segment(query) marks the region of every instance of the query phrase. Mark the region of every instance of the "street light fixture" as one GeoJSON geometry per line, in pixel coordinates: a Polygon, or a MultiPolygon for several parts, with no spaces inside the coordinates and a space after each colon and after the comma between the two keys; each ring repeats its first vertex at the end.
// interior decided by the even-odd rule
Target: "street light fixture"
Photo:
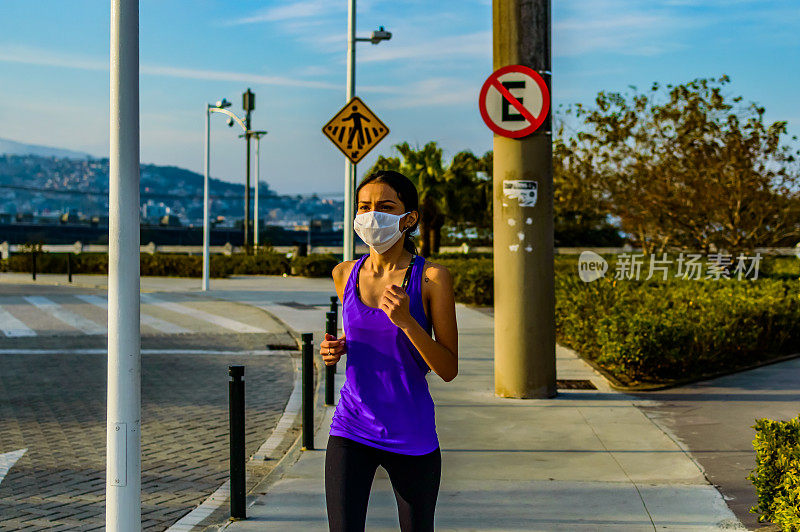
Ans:
{"type": "Polygon", "coordinates": [[[232,112],[226,109],[231,105],[225,98],[213,104],[206,104],[205,114],[206,119],[205,134],[204,188],[203,213],[203,265],[202,290],[206,292],[209,288],[209,248],[210,244],[209,221],[209,178],[210,156],[210,118],[212,113],[221,113],[229,117],[228,122],[229,127],[232,127],[234,123],[238,123],[246,133],[247,129],[243,120],[232,112]]]}
{"type": "MultiPolygon", "coordinates": [[[[347,73],[346,104],[355,96],[355,43],[369,41],[375,46],[382,41],[391,39],[392,34],[381,25],[378,30],[372,32],[369,38],[359,38],[355,37],[356,15],[356,0],[349,0],[348,11],[347,73]]],[[[352,163],[345,157],[345,194],[343,240],[343,260],[354,260],[354,231],[353,227],[354,217],[354,200],[356,169],[356,165],[352,163]]]]}
{"type": "Polygon", "coordinates": [[[373,45],[379,44],[380,41],[385,40],[390,40],[392,36],[392,33],[385,30],[383,26],[380,26],[378,30],[372,32],[370,38],[357,38],[356,41],[370,41],[373,45]]]}

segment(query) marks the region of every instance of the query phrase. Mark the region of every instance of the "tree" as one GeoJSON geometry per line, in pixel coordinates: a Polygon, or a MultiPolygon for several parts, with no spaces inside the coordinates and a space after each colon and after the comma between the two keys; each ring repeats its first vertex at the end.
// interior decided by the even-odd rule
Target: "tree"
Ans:
{"type": "Polygon", "coordinates": [[[675,86],[668,84],[665,102],[656,101],[662,86],[653,82],[650,96],[636,92],[629,100],[627,94],[599,92],[594,109],[586,109],[580,104],[575,104],[576,116],[583,117],[586,129],[566,143],[578,175],[592,176],[591,197],[621,220],[621,229],[633,235],[646,253],[672,245],[709,251],[714,247],[732,253],[751,250],[756,247],[779,245],[800,235],[800,175],[793,165],[797,159],[789,148],[780,144],[780,136],[786,133],[786,121],[779,121],[767,126],[763,120],[764,108],[752,103],[748,107],[732,105],[743,100],[740,95],[728,103],[720,88],[731,79],[725,74],[717,80],[700,78],[675,86]]]}
{"type": "Polygon", "coordinates": [[[618,228],[609,222],[609,215],[612,211],[610,200],[604,192],[597,162],[591,148],[574,136],[568,137],[565,132],[565,125],[562,120],[557,129],[553,141],[554,238],[556,246],[593,245],[619,245],[621,238],[618,232],[618,228]]]}
{"type": "Polygon", "coordinates": [[[445,173],[446,184],[444,205],[447,221],[455,227],[461,229],[470,227],[478,229],[492,229],[492,151],[488,152],[479,158],[469,150],[464,150],[454,156],[445,173]]]}

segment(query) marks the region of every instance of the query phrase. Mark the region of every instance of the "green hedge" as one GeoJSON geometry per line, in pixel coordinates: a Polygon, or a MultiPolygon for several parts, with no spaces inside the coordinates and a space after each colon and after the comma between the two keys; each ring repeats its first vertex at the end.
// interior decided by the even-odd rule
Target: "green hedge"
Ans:
{"type": "Polygon", "coordinates": [[[489,306],[493,305],[493,260],[490,253],[486,257],[476,253],[465,256],[458,254],[437,254],[430,257],[431,261],[445,266],[450,272],[453,278],[454,292],[456,301],[467,304],[489,306]]]}
{"type": "MultiPolygon", "coordinates": [[[[104,274],[108,272],[108,255],[104,253],[81,253],[79,254],[71,254],[71,267],[73,273],[99,273],[104,274]]],[[[36,259],[37,273],[67,273],[67,259],[68,253],[45,253],[39,252],[36,259]]],[[[15,253],[0,262],[0,272],[32,272],[32,255],[28,253],[15,253]]]]}
{"type": "Polygon", "coordinates": [[[800,341],[800,281],[776,279],[709,281],[680,280],[653,282],[615,281],[605,278],[585,284],[575,276],[556,278],[556,323],[559,342],[595,361],[625,384],[663,383],[744,366],[785,354],[797,352],[800,341]]]}
{"type": "MultiPolygon", "coordinates": [[[[573,349],[607,370],[621,382],[629,384],[663,384],[745,366],[786,354],[796,353],[800,344],[800,260],[794,257],[765,257],[759,268],[759,279],[699,280],[670,279],[665,281],[654,278],[648,281],[613,280],[614,271],[608,272],[605,278],[589,283],[582,282],[577,274],[578,255],[555,255],[556,288],[556,322],[558,342],[573,349]]],[[[429,258],[447,267],[453,276],[456,300],[466,304],[493,305],[493,261],[491,256],[448,254],[438,254],[429,258]]]]}
{"type": "Polygon", "coordinates": [[[304,257],[299,256],[293,257],[291,268],[292,275],[298,275],[308,277],[331,277],[333,269],[341,260],[332,254],[311,254],[304,257]]]}
{"type": "Polygon", "coordinates": [[[769,521],[779,526],[782,531],[800,532],[800,414],[797,417],[788,421],[776,421],[764,418],[756,420],[756,424],[751,426],[756,429],[756,437],[753,442],[756,453],[756,466],[746,478],[755,484],[757,495],[757,504],[748,510],[759,515],[758,522],[769,521]]]}
{"type": "MultiPolygon", "coordinates": [[[[312,255],[308,257],[297,257],[293,260],[288,259],[284,254],[275,252],[266,252],[255,255],[234,254],[229,256],[216,254],[210,256],[210,277],[226,277],[232,275],[254,274],[263,275],[281,275],[291,273],[294,263],[301,264],[298,275],[304,275],[325,270],[331,262],[331,255],[312,255]]],[[[172,253],[140,253],[140,274],[146,276],[202,277],[202,256],[172,253]]],[[[71,255],[71,266],[73,274],[108,274],[108,255],[104,253],[81,253],[71,255]]],[[[67,274],[67,253],[37,253],[37,273],[48,273],[67,274]]],[[[32,257],[30,253],[16,253],[0,262],[0,272],[31,272],[32,264],[32,257]]]]}

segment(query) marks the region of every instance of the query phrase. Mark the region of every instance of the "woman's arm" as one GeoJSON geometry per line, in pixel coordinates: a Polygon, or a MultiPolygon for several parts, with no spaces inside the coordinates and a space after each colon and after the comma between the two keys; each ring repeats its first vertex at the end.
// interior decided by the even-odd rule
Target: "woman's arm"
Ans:
{"type": "Polygon", "coordinates": [[[438,264],[430,263],[430,267],[426,268],[423,277],[423,282],[428,283],[428,291],[430,299],[430,317],[436,340],[414,319],[405,320],[399,326],[405,333],[430,367],[436,373],[446,382],[453,380],[458,374],[458,337],[452,276],[447,268],[438,264]]]}

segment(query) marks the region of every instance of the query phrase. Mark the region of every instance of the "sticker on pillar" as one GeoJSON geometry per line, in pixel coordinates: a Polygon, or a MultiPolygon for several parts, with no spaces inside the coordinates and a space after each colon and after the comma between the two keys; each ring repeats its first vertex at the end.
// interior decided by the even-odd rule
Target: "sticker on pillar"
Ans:
{"type": "Polygon", "coordinates": [[[503,193],[506,198],[519,200],[519,206],[524,207],[532,207],[536,204],[537,198],[537,192],[538,186],[536,181],[524,180],[503,180],[503,193]]]}

